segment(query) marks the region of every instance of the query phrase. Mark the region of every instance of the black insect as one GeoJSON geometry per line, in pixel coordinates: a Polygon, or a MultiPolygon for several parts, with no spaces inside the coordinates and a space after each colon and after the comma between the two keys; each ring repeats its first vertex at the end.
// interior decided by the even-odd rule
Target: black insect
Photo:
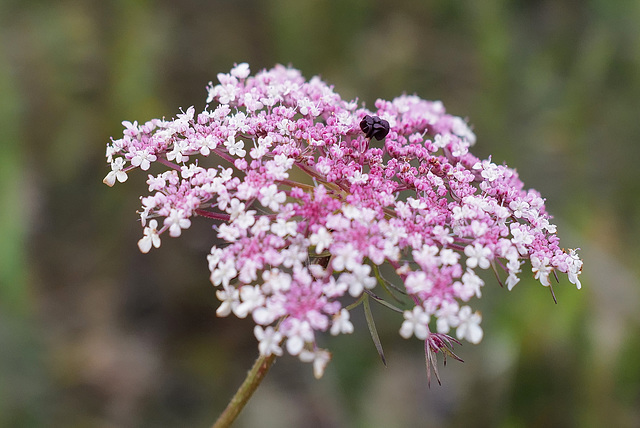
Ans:
{"type": "Polygon", "coordinates": [[[385,138],[388,133],[390,129],[389,122],[376,116],[372,116],[366,115],[360,123],[360,128],[365,134],[368,139],[374,138],[377,140],[381,140],[385,138]]]}

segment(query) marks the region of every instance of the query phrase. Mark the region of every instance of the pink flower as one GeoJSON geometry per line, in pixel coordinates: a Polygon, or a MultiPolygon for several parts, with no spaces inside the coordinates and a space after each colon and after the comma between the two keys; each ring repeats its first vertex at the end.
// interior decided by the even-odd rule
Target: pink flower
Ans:
{"type": "Polygon", "coordinates": [[[242,62],[207,86],[207,107],[198,115],[192,106],[172,120],[155,119],[142,125],[125,121],[123,136],[110,142],[105,153],[110,169],[104,181],[109,186],[126,181],[132,169],[165,169],[147,180],[149,194],[142,197],[141,224],[152,218],[137,245],[143,253],[159,247],[162,233],[177,238],[196,219],[212,222],[211,240],[222,240],[207,257],[212,283],[218,288],[219,316],[251,317],[257,325],[255,331],[262,355],[289,353],[314,364],[314,373],[321,376],[332,355],[316,345],[316,333],[347,334],[353,331],[348,312],[356,304],[392,292],[404,303],[400,336],[425,339],[428,358],[440,351],[455,356],[449,348],[455,340],[444,335],[454,327],[458,338],[477,344],[483,337],[480,314],[459,303],[481,297],[483,282],[473,269],[502,268],[508,290],[515,286],[525,262],[530,261],[532,274],[547,287],[552,273],[563,272],[579,288],[582,263],[575,250],[562,250],[541,196],[534,190],[526,191],[515,170],[474,156],[470,151],[477,139],[465,120],[447,113],[442,103],[405,95],[390,101],[378,100],[370,111],[355,101],[344,100],[318,77],[306,81],[297,69],[280,66],[251,75],[249,65],[242,62]],[[398,274],[393,284],[404,288],[402,296],[380,273],[379,265],[389,264],[398,274]]]}

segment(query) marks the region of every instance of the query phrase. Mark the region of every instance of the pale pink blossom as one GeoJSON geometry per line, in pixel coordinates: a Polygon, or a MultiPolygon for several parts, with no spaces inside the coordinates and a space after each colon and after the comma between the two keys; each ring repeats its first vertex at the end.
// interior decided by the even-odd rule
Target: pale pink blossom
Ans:
{"type": "Polygon", "coordinates": [[[455,339],[445,335],[454,328],[458,338],[477,344],[483,338],[480,313],[471,309],[473,299],[480,298],[485,283],[474,270],[492,268],[510,291],[520,280],[525,265],[542,285],[549,286],[558,272],[566,273],[570,282],[580,289],[583,263],[575,250],[563,250],[542,196],[534,190],[525,190],[515,170],[490,159],[480,159],[470,151],[477,138],[466,120],[448,113],[442,103],[424,100],[414,95],[402,95],[390,101],[379,99],[368,109],[356,100],[345,100],[317,76],[307,81],[297,69],[281,66],[251,74],[248,63],[239,63],[228,73],[217,74],[218,82],[207,85],[206,107],[199,114],[192,105],[170,120],[156,119],[143,123],[124,121],[122,138],[110,140],[105,153],[109,169],[104,181],[109,186],[126,181],[134,169],[160,171],[146,178],[148,193],[141,196],[140,220],[143,231],[137,245],[143,253],[160,246],[162,236],[177,237],[195,221],[210,224],[212,247],[207,262],[220,304],[217,315],[252,319],[256,326],[254,331],[261,355],[288,353],[313,364],[315,376],[321,376],[332,355],[318,346],[317,337],[320,333],[348,334],[354,331],[349,312],[362,302],[385,300],[384,304],[402,313],[400,335],[425,340],[427,353],[448,352],[455,339]],[[361,121],[368,116],[366,124],[376,124],[377,129],[361,128],[361,121]]]}

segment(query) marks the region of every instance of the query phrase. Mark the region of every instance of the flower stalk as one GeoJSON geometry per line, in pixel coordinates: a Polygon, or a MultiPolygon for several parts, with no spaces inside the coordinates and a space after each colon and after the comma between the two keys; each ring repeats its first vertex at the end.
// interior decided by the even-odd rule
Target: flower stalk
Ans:
{"type": "Polygon", "coordinates": [[[211,428],[226,428],[231,426],[260,384],[275,361],[276,355],[272,354],[267,356],[261,355],[257,358],[252,368],[251,368],[242,384],[239,388],[215,423],[211,428]]]}

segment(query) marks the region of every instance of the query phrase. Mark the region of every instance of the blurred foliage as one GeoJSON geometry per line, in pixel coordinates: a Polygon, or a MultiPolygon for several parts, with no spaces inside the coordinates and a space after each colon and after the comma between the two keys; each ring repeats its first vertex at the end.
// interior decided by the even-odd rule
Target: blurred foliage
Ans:
{"type": "Polygon", "coordinates": [[[74,1],[0,0],[0,423],[2,427],[209,426],[225,405],[258,352],[249,321],[215,318],[216,301],[204,259],[214,237],[208,225],[198,221],[180,240],[165,240],[160,250],[141,256],[135,245],[141,232],[135,214],[144,185],[144,174],[134,174],[127,183],[110,190],[100,182],[108,170],[103,158],[107,138],[121,134],[121,122],[176,115],[180,107],[204,107],[206,83],[238,62],[249,61],[253,71],[282,62],[300,68],[307,77],[319,74],[343,95],[372,105],[376,98],[391,98],[405,92],[443,101],[450,112],[470,118],[478,137],[476,154],[517,167],[525,183],[543,193],[567,247],[581,246],[585,264],[583,290],[577,293],[564,278],[556,287],[557,306],[544,288],[526,279],[509,294],[488,277],[482,301],[485,338],[481,345],[456,348],[465,363],[451,362],[440,370],[444,385],[427,387],[421,343],[398,338],[399,317],[373,307],[389,367],[382,368],[361,313],[355,314],[356,332],[352,337],[325,338],[335,357],[322,381],[313,380],[310,367],[286,356],[278,362],[241,417],[237,426],[378,427],[459,427],[640,426],[640,323],[639,308],[640,160],[640,2],[632,0],[569,2],[547,0],[429,1],[299,0],[74,1]]]}

